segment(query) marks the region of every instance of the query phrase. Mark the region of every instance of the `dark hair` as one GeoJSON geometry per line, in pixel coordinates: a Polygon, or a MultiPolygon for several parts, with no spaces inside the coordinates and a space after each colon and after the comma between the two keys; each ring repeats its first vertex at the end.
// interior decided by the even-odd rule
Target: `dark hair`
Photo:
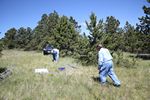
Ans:
{"type": "Polygon", "coordinates": [[[95,47],[102,48],[104,46],[101,44],[99,44],[95,47]]]}

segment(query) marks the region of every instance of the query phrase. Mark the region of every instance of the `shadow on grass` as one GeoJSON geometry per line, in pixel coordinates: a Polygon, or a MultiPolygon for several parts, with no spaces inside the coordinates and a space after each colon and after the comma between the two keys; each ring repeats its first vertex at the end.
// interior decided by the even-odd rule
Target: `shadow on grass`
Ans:
{"type": "MultiPolygon", "coordinates": [[[[100,85],[100,77],[92,77],[93,81],[99,83],[100,85]]],[[[106,80],[106,84],[109,85],[113,85],[113,83],[108,81],[109,80],[106,80]]]]}
{"type": "Polygon", "coordinates": [[[4,72],[7,68],[0,68],[0,73],[4,72]]]}

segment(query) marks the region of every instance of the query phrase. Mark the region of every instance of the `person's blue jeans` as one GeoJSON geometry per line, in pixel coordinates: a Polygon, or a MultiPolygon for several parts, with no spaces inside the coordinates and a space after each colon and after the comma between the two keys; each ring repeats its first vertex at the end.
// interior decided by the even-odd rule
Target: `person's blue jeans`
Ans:
{"type": "Polygon", "coordinates": [[[59,54],[57,53],[53,53],[53,61],[58,61],[59,58],[59,54]]]}
{"type": "Polygon", "coordinates": [[[112,80],[114,83],[114,85],[120,85],[121,84],[115,73],[113,69],[113,63],[111,59],[110,61],[104,62],[102,66],[99,66],[99,72],[100,80],[101,84],[105,84],[106,83],[106,79],[108,75],[112,80]]]}

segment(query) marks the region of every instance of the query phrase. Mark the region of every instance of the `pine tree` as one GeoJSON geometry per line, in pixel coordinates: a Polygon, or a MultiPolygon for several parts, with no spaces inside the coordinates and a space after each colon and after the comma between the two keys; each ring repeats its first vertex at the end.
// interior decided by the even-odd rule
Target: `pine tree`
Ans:
{"type": "Polygon", "coordinates": [[[63,55],[71,55],[75,52],[78,45],[78,40],[79,34],[76,30],[75,24],[68,19],[68,17],[64,16],[63,15],[60,19],[60,20],[57,26],[57,30],[56,28],[57,32],[54,34],[55,40],[55,45],[62,51],[63,55]]]}
{"type": "Polygon", "coordinates": [[[31,43],[30,45],[30,43],[33,38],[33,32],[31,28],[29,27],[27,27],[26,32],[25,42],[24,45],[25,43],[24,50],[30,50],[31,43]]]}
{"type": "Polygon", "coordinates": [[[119,19],[118,21],[115,17],[111,16],[108,16],[110,17],[107,17],[105,24],[105,30],[106,38],[103,44],[105,45],[105,47],[109,48],[111,50],[115,51],[119,49],[120,45],[121,45],[123,44],[119,44],[123,42],[120,42],[121,38],[121,35],[119,31],[119,26],[120,24],[119,19]]]}
{"type": "Polygon", "coordinates": [[[20,28],[19,28],[16,35],[15,36],[16,49],[17,48],[25,49],[26,47],[30,42],[32,38],[32,29],[29,27],[26,29],[22,27],[20,28]]]}
{"type": "Polygon", "coordinates": [[[111,16],[108,16],[110,17],[107,17],[105,25],[105,30],[107,34],[111,34],[116,33],[118,28],[120,24],[119,19],[118,21],[115,17],[111,16]]]}
{"type": "Polygon", "coordinates": [[[82,55],[78,58],[85,64],[97,64],[97,53],[96,48],[95,50],[97,44],[103,41],[104,33],[104,29],[103,20],[101,20],[97,21],[97,16],[93,13],[92,12],[90,16],[90,20],[88,23],[86,20],[87,29],[89,30],[89,34],[88,37],[85,37],[85,35],[82,41],[84,45],[85,43],[84,48],[83,46],[80,53],[82,55]]]}
{"type": "Polygon", "coordinates": [[[48,18],[47,14],[43,14],[41,19],[38,23],[37,27],[35,27],[35,29],[33,31],[33,38],[31,42],[30,41],[31,47],[33,50],[41,50],[42,49],[42,45],[45,43],[42,43],[47,41],[44,41],[44,37],[47,36],[48,32],[48,28],[47,24],[48,18]]]}
{"type": "MultiPolygon", "coordinates": [[[[140,23],[141,24],[137,25],[138,30],[142,33],[145,34],[150,34],[150,7],[143,6],[143,10],[145,14],[145,16],[142,16],[140,19],[139,17],[140,23]]],[[[146,0],[149,2],[150,4],[150,1],[146,0]]]]}
{"type": "Polygon", "coordinates": [[[138,42],[139,44],[138,38],[138,34],[135,29],[133,25],[132,27],[131,23],[130,25],[129,22],[127,21],[124,27],[124,41],[126,49],[125,50],[129,52],[135,52],[135,51],[137,48],[138,42]]]}
{"type": "Polygon", "coordinates": [[[103,37],[102,39],[104,31],[103,23],[103,20],[101,20],[97,21],[97,17],[93,12],[90,17],[90,22],[87,22],[86,20],[87,29],[88,29],[90,33],[89,34],[91,35],[88,36],[89,38],[90,45],[92,46],[101,41],[102,41],[103,37]]]}
{"type": "Polygon", "coordinates": [[[15,34],[16,36],[17,30],[14,28],[9,29],[5,34],[4,41],[4,46],[9,49],[12,49],[16,47],[15,38],[15,34]]]}
{"type": "MultiPolygon", "coordinates": [[[[141,16],[143,17],[139,18],[140,24],[137,24],[137,29],[141,34],[139,36],[139,40],[142,42],[140,46],[141,47],[140,50],[141,48],[140,52],[145,53],[150,53],[150,7],[143,6],[143,10],[145,14],[145,16],[141,16]]],[[[150,3],[150,0],[147,0],[148,3],[150,3]]]]}
{"type": "Polygon", "coordinates": [[[4,38],[0,39],[0,58],[2,56],[3,44],[3,39],[4,38]]]}

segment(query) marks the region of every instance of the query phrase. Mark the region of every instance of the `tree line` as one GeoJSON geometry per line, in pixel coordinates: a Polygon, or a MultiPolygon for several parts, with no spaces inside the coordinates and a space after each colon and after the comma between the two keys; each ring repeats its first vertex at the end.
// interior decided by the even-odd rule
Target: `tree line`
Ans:
{"type": "MultiPolygon", "coordinates": [[[[146,15],[139,18],[139,22],[140,23],[135,26],[131,25],[127,20],[124,26],[125,27],[120,27],[120,21],[113,16],[110,16],[106,17],[106,22],[102,19],[97,19],[97,18],[96,14],[92,12],[89,18],[90,19],[89,21],[85,21],[87,28],[88,32],[89,31],[88,35],[85,33],[81,34],[81,27],[77,21],[71,16],[70,17],[64,16],[66,15],[61,16],[55,11],[49,14],[43,14],[37,26],[33,29],[29,27],[26,28],[22,27],[18,29],[12,28],[8,30],[5,34],[4,39],[3,37],[0,41],[0,51],[2,51],[2,48],[9,49],[14,49],[14,48],[26,50],[42,50],[46,43],[48,43],[59,49],[61,52],[61,56],[72,56],[77,58],[82,62],[86,64],[92,64],[96,63],[96,51],[95,46],[99,43],[103,44],[105,47],[109,48],[112,52],[120,50],[125,52],[138,53],[150,53],[150,7],[143,6],[143,10],[145,14],[146,15]]],[[[150,2],[149,0],[148,0],[147,0],[149,4],[150,2]]]]}

